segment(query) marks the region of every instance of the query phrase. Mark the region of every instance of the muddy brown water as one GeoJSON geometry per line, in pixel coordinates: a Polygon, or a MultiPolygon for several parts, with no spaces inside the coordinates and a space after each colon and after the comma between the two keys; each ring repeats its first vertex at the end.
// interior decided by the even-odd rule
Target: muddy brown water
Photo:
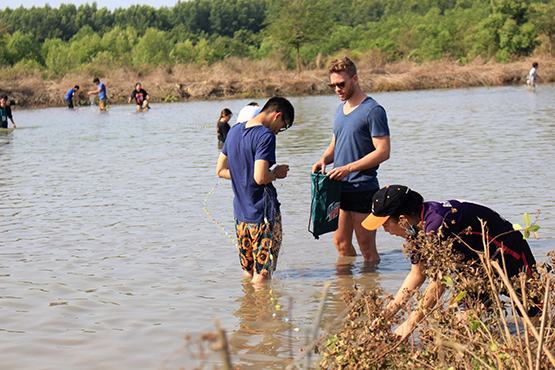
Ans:
{"type": "MultiPolygon", "coordinates": [[[[283,213],[284,241],[277,272],[269,289],[257,291],[242,282],[238,258],[229,236],[233,232],[232,195],[229,183],[215,179],[214,170],[218,154],[215,125],[220,110],[227,106],[236,114],[247,100],[214,101],[156,105],[146,114],[134,114],[134,106],[112,106],[106,115],[93,108],[14,111],[18,130],[0,135],[0,369],[167,369],[190,368],[201,363],[194,345],[200,334],[213,329],[215,318],[227,330],[233,363],[244,368],[283,368],[291,356],[297,356],[314,321],[324,283],[332,282],[323,317],[324,331],[344,308],[342,299],[356,284],[362,287],[379,286],[392,293],[410,267],[400,248],[402,241],[379,232],[379,245],[383,260],[377,269],[365,267],[360,258],[338,260],[329,234],[316,241],[307,231],[310,192],[309,169],[330,141],[332,118],[338,102],[334,96],[293,98],[298,120],[292,129],[278,136],[278,162],[291,164],[290,177],[277,183],[283,213]]],[[[529,242],[540,260],[555,247],[555,85],[545,85],[534,94],[521,87],[510,87],[382,93],[373,95],[388,111],[392,136],[392,157],[379,169],[380,184],[400,183],[409,185],[429,199],[463,198],[489,205],[514,222],[522,222],[522,213],[540,210],[540,239],[529,242]]],[[[219,365],[219,356],[208,355],[208,366],[219,365]]]]}

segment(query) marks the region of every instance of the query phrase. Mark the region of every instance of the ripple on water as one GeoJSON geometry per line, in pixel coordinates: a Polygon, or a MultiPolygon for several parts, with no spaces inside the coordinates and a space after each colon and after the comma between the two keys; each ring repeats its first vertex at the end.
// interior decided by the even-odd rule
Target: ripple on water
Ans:
{"type": "MultiPolygon", "coordinates": [[[[289,178],[277,183],[284,221],[284,242],[272,288],[256,291],[242,281],[236,250],[229,236],[234,234],[230,183],[215,179],[214,168],[218,153],[213,122],[224,105],[236,112],[248,101],[240,100],[158,105],[146,115],[131,114],[128,106],[111,107],[109,114],[100,114],[93,108],[17,111],[20,128],[8,135],[0,135],[0,323],[0,368],[18,369],[53,368],[103,369],[122,368],[180,368],[192,362],[184,337],[189,334],[198,339],[202,332],[213,329],[216,317],[227,330],[234,362],[244,368],[282,368],[291,353],[297,354],[318,308],[324,282],[332,282],[323,317],[326,326],[338,318],[345,308],[344,299],[355,286],[366,288],[380,287],[393,293],[410,266],[400,249],[401,241],[381,232],[377,235],[383,262],[377,267],[364,265],[360,259],[337,259],[329,234],[316,241],[306,230],[310,202],[309,171],[329,142],[337,99],[331,96],[292,99],[299,119],[293,128],[278,136],[278,161],[291,164],[289,178]],[[218,224],[206,215],[205,205],[218,224]]],[[[548,250],[555,249],[555,172],[551,163],[555,155],[554,86],[542,86],[535,95],[517,87],[383,93],[374,96],[388,111],[392,136],[392,157],[380,167],[380,183],[406,183],[429,199],[463,198],[487,204],[511,220],[519,223],[522,213],[540,209],[541,240],[530,242],[535,254],[543,258],[548,250]]]]}

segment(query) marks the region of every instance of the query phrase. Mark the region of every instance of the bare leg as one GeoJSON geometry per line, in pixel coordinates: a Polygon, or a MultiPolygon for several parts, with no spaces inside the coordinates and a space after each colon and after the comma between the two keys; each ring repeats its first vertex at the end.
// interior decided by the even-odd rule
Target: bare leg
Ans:
{"type": "Polygon", "coordinates": [[[260,273],[255,272],[254,271],[253,276],[251,281],[254,286],[260,285],[271,279],[271,274],[266,270],[262,270],[260,273]]]}
{"type": "Polygon", "coordinates": [[[363,213],[351,212],[353,225],[358,244],[365,261],[368,262],[378,263],[380,260],[376,245],[376,231],[369,231],[362,227],[361,222],[369,215],[363,213]]]}
{"type": "Polygon", "coordinates": [[[333,237],[333,242],[338,252],[339,256],[356,256],[356,252],[352,244],[353,228],[353,223],[351,215],[354,212],[347,211],[340,209],[338,225],[338,229],[334,232],[333,237]]]}

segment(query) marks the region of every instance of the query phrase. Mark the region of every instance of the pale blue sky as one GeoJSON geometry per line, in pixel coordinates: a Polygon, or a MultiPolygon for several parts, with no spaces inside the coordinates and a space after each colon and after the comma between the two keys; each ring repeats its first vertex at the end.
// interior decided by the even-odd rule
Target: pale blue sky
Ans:
{"type": "MultiPolygon", "coordinates": [[[[12,8],[16,8],[20,6],[28,7],[37,6],[43,6],[48,4],[52,7],[57,7],[61,4],[74,4],[77,6],[88,3],[95,2],[90,0],[13,0],[2,0],[0,3],[0,8],[4,8],[8,7],[12,8]]],[[[146,4],[155,7],[168,6],[172,6],[176,4],[178,0],[96,0],[97,5],[99,8],[104,7],[111,9],[126,7],[136,4],[146,4]]]]}

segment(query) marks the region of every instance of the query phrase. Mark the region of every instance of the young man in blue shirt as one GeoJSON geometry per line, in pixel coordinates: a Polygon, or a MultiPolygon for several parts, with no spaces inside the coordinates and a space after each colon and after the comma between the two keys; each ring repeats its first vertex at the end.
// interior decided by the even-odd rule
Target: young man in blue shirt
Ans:
{"type": "Polygon", "coordinates": [[[92,81],[97,85],[97,89],[88,92],[88,95],[97,95],[99,100],[99,107],[100,111],[106,111],[107,97],[107,90],[106,85],[102,82],[100,81],[98,77],[97,77],[92,81]]]}
{"type": "Polygon", "coordinates": [[[75,86],[69,89],[66,93],[64,97],[64,99],[69,109],[73,109],[74,108],[74,104],[73,100],[75,96],[78,92],[80,88],[78,85],[75,85],[75,86]]]}
{"type": "Polygon", "coordinates": [[[276,135],[292,126],[294,119],[294,108],[287,99],[280,97],[272,97],[264,106],[259,114],[246,122],[233,126],[229,132],[217,163],[217,176],[231,180],[234,194],[233,205],[240,262],[245,276],[251,280],[253,284],[258,284],[270,278],[276,267],[281,241],[281,213],[276,190],[272,183],[287,176],[289,166],[284,164],[271,168],[276,162],[276,135]]]}
{"type": "Polygon", "coordinates": [[[327,165],[333,163],[334,168],[328,172],[330,180],[342,181],[342,190],[338,228],[333,235],[333,241],[340,256],[357,256],[352,241],[354,231],[361,252],[366,262],[378,263],[380,259],[376,247],[376,231],[366,231],[360,224],[371,212],[370,204],[373,195],[379,188],[377,170],[380,164],[390,157],[390,136],[386,112],[375,100],[365,94],[359,84],[356,66],[348,57],[343,58],[333,61],[329,69],[330,86],[342,102],[336,112],[331,142],[321,157],[312,167],[312,172],[325,172],[327,165]]]}

